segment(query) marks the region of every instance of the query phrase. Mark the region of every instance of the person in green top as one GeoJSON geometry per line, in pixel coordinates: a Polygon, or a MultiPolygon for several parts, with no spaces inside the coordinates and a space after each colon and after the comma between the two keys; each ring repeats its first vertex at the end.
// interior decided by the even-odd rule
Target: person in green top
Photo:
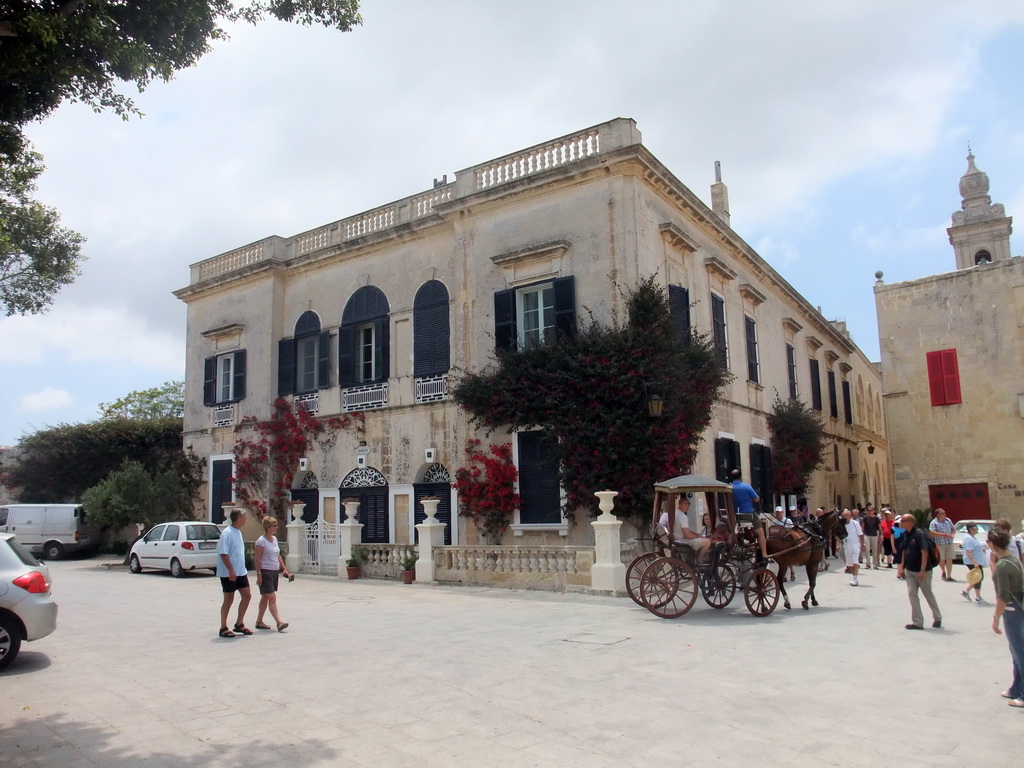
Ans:
{"type": "Polygon", "coordinates": [[[995,634],[1004,634],[999,625],[1001,618],[1010,649],[1013,666],[1012,686],[1001,694],[1009,700],[1008,704],[1013,707],[1024,708],[1024,565],[1008,551],[1010,544],[1010,536],[1006,531],[994,528],[988,532],[988,541],[997,558],[994,573],[994,581],[997,598],[992,627],[995,634]]]}

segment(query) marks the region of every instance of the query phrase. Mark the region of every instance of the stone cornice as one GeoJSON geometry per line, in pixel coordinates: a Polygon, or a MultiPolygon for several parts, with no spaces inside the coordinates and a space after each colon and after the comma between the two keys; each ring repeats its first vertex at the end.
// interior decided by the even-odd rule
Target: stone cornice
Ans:
{"type": "Polygon", "coordinates": [[[670,222],[664,222],[659,227],[662,237],[674,247],[684,253],[689,254],[696,252],[699,248],[699,244],[695,241],[679,227],[675,224],[670,222]]]}
{"type": "Polygon", "coordinates": [[[547,243],[529,246],[525,248],[492,256],[490,259],[495,265],[502,266],[534,260],[559,258],[567,252],[571,245],[568,241],[558,240],[547,243]]]}

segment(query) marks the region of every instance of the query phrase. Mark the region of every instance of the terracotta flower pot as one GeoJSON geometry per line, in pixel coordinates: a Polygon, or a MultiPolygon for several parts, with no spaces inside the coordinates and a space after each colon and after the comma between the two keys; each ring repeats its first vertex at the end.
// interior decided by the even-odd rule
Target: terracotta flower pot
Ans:
{"type": "Polygon", "coordinates": [[[404,570],[400,572],[402,578],[403,584],[409,584],[413,583],[415,575],[415,570],[404,570]]]}
{"type": "Polygon", "coordinates": [[[346,566],[347,576],[349,580],[353,580],[358,578],[360,570],[359,566],[346,566]]]}

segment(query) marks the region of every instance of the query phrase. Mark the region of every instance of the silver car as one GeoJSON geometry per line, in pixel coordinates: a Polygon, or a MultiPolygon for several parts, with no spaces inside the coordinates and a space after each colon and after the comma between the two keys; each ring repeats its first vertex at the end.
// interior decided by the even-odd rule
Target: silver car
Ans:
{"type": "Polygon", "coordinates": [[[22,642],[36,640],[47,636],[56,630],[57,605],[50,591],[51,581],[48,569],[17,541],[14,534],[0,532],[0,670],[9,665],[19,653],[22,642]]]}

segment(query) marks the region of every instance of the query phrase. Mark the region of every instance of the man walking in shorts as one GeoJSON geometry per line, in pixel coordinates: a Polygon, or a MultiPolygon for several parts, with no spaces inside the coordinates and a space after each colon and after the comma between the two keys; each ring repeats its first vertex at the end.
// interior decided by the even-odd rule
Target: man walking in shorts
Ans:
{"type": "Polygon", "coordinates": [[[222,531],[217,550],[218,555],[217,574],[222,585],[223,597],[220,614],[220,626],[219,636],[228,638],[237,636],[237,634],[252,635],[252,630],[244,626],[244,616],[251,598],[251,591],[247,576],[247,570],[245,565],[244,544],[240,529],[245,521],[245,511],[235,508],[230,514],[230,525],[222,531]],[[240,599],[234,631],[228,628],[228,619],[236,590],[240,595],[240,599]]]}

